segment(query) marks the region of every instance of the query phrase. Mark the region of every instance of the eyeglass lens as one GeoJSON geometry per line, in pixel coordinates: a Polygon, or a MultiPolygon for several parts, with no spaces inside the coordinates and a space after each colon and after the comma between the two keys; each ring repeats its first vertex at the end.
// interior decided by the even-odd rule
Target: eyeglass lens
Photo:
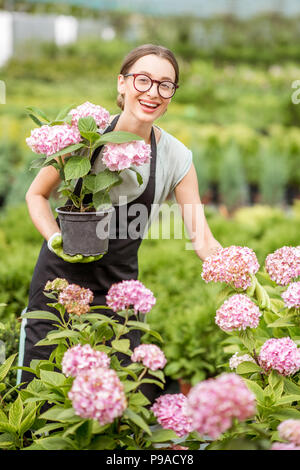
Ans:
{"type": "MultiPolygon", "coordinates": [[[[137,90],[142,92],[144,91],[148,91],[151,87],[151,80],[148,76],[144,75],[139,75],[135,77],[135,86],[137,90]]],[[[164,81],[159,84],[158,89],[159,93],[162,97],[167,98],[171,97],[174,93],[175,89],[175,87],[173,83],[168,81],[164,81]]]]}

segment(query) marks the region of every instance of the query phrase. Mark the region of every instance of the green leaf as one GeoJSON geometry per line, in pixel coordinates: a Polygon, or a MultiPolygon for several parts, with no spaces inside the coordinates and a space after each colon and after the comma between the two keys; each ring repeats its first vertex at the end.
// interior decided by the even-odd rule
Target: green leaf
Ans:
{"type": "Polygon", "coordinates": [[[85,146],[83,143],[77,143],[79,144],[74,144],[70,145],[59,151],[47,157],[46,161],[45,163],[54,159],[57,157],[65,155],[65,154],[74,152],[79,149],[85,146]]]}
{"type": "Polygon", "coordinates": [[[122,380],[123,388],[124,386],[124,391],[126,394],[136,389],[139,385],[139,383],[137,382],[126,380],[122,380]]]}
{"type": "Polygon", "coordinates": [[[127,354],[128,354],[130,347],[130,343],[129,339],[123,339],[119,340],[113,340],[111,343],[112,347],[117,351],[127,354]]]}
{"type": "Polygon", "coordinates": [[[164,374],[162,370],[148,370],[148,373],[153,376],[157,378],[163,382],[165,382],[165,379],[164,374]]]}
{"type": "Polygon", "coordinates": [[[90,450],[111,450],[115,449],[116,445],[117,445],[114,439],[110,437],[98,435],[92,441],[88,448],[90,450]]]}
{"type": "Polygon", "coordinates": [[[262,388],[255,382],[254,381],[243,378],[243,380],[246,384],[250,391],[251,391],[255,394],[257,401],[261,403],[262,405],[264,402],[264,392],[262,388]]]}
{"type": "Polygon", "coordinates": [[[1,420],[0,425],[0,432],[7,432],[12,434],[16,434],[17,433],[17,429],[12,425],[10,423],[2,422],[1,420]]]}
{"type": "Polygon", "coordinates": [[[57,115],[55,119],[56,120],[61,120],[65,118],[68,114],[76,105],[74,104],[68,106],[63,108],[57,115]]]}
{"type": "Polygon", "coordinates": [[[42,110],[37,107],[33,106],[29,106],[25,107],[26,112],[29,113],[36,115],[40,117],[45,120],[45,121],[50,122],[50,121],[46,115],[42,110]]]}
{"type": "Polygon", "coordinates": [[[257,372],[261,372],[263,370],[255,363],[253,363],[249,361],[244,361],[237,366],[236,372],[239,374],[245,374],[257,372]]]}
{"type": "Polygon", "coordinates": [[[31,411],[21,423],[20,428],[20,434],[22,435],[28,430],[32,427],[35,421],[36,415],[36,413],[38,406],[31,411]]]}
{"type": "Polygon", "coordinates": [[[64,168],[65,176],[66,180],[77,179],[86,175],[87,175],[91,168],[91,164],[90,161],[87,157],[75,156],[74,156],[69,159],[68,160],[64,168]]]}
{"type": "Polygon", "coordinates": [[[146,406],[151,403],[150,402],[141,391],[139,391],[136,393],[131,395],[129,401],[130,407],[131,405],[138,406],[146,406]]]}
{"type": "Polygon", "coordinates": [[[273,298],[271,299],[270,300],[271,306],[271,310],[275,313],[277,313],[282,309],[285,307],[284,302],[282,300],[274,298],[273,298]]]}
{"type": "Polygon", "coordinates": [[[286,404],[288,404],[296,401],[300,401],[300,396],[298,395],[285,395],[283,396],[277,400],[277,404],[281,405],[286,404]]]}
{"type": "Polygon", "coordinates": [[[56,332],[52,333],[48,333],[47,338],[49,338],[49,340],[53,340],[65,338],[69,338],[76,339],[80,337],[80,335],[78,332],[70,330],[66,331],[61,331],[57,333],[56,332]]]}
{"type": "Polygon", "coordinates": [[[108,132],[102,135],[101,138],[101,145],[103,144],[110,143],[114,143],[116,144],[130,142],[135,141],[144,140],[143,138],[135,134],[129,132],[123,131],[111,131],[113,132],[108,132]]]}
{"type": "Polygon", "coordinates": [[[29,170],[36,168],[40,168],[44,166],[44,162],[46,161],[46,157],[40,157],[32,161],[29,167],[29,170]]]}
{"type": "Polygon", "coordinates": [[[106,169],[96,174],[94,182],[94,187],[93,192],[95,193],[99,191],[102,191],[111,187],[120,181],[121,178],[117,172],[113,172],[108,169],[106,169]]]}
{"type": "Polygon", "coordinates": [[[7,422],[8,424],[8,419],[6,415],[2,409],[0,407],[0,422],[7,422]]]}
{"type": "Polygon", "coordinates": [[[291,379],[285,377],[283,378],[284,384],[284,389],[286,393],[291,394],[295,394],[300,396],[300,386],[294,383],[291,379]]]}
{"type": "Polygon", "coordinates": [[[61,437],[61,436],[57,437],[53,436],[54,437],[49,437],[37,440],[36,443],[40,446],[45,450],[63,450],[74,449],[74,445],[72,441],[70,439],[61,437]]]}
{"type": "Polygon", "coordinates": [[[133,422],[139,427],[145,431],[150,437],[152,434],[150,429],[146,422],[137,414],[133,411],[131,409],[127,408],[123,414],[123,418],[126,418],[133,422]]]}
{"type": "Polygon", "coordinates": [[[174,439],[178,439],[178,436],[174,431],[165,429],[160,429],[158,430],[153,432],[151,437],[148,439],[152,442],[156,442],[156,443],[169,441],[174,439]]]}
{"type": "Polygon", "coordinates": [[[275,399],[278,400],[281,396],[283,392],[284,386],[284,382],[283,377],[279,375],[276,371],[272,370],[268,378],[268,381],[270,386],[274,392],[275,396],[275,399]]]}
{"type": "Polygon", "coordinates": [[[41,122],[37,117],[32,114],[29,113],[28,116],[32,119],[34,123],[38,125],[40,127],[44,125],[46,123],[41,122]]]}
{"type": "Polygon", "coordinates": [[[0,367],[0,382],[2,382],[8,373],[14,361],[17,354],[16,352],[15,354],[11,355],[0,367]]]}
{"type": "Polygon", "coordinates": [[[84,187],[88,189],[88,191],[92,192],[92,193],[94,192],[95,184],[96,175],[92,174],[87,174],[83,179],[83,183],[84,187]]]}
{"type": "Polygon", "coordinates": [[[269,415],[281,421],[283,421],[289,419],[300,419],[300,411],[297,410],[297,409],[290,407],[286,407],[288,408],[279,408],[278,411],[274,412],[269,415]]]}
{"type": "Polygon", "coordinates": [[[135,168],[131,167],[129,169],[134,172],[136,173],[137,181],[140,186],[143,184],[143,179],[141,175],[135,168]]]}
{"type": "Polygon", "coordinates": [[[141,322],[135,321],[128,321],[127,324],[127,326],[131,326],[135,328],[130,328],[130,330],[134,329],[138,329],[146,332],[157,339],[162,343],[164,342],[164,341],[160,334],[157,332],[151,329],[150,328],[149,324],[141,322]]]}
{"type": "Polygon", "coordinates": [[[75,422],[82,421],[82,418],[76,415],[74,409],[72,408],[63,408],[60,406],[54,406],[48,410],[40,415],[40,418],[52,421],[57,421],[71,423],[75,422]]]}
{"type": "Polygon", "coordinates": [[[44,382],[48,384],[53,386],[58,387],[62,386],[65,382],[67,378],[62,374],[57,372],[42,370],[40,372],[40,379],[44,382]]]}
{"type": "Polygon", "coordinates": [[[139,382],[142,383],[148,383],[155,384],[162,389],[164,389],[164,384],[163,384],[160,382],[156,380],[152,379],[143,379],[139,382]]]}
{"type": "Polygon", "coordinates": [[[284,318],[280,318],[275,321],[271,323],[269,323],[266,325],[270,328],[285,327],[293,326],[293,323],[289,322],[284,318]]]}
{"type": "Polygon", "coordinates": [[[110,208],[112,205],[111,199],[108,193],[106,192],[100,191],[98,192],[93,194],[93,204],[97,211],[104,211],[110,208]]]}
{"type": "Polygon", "coordinates": [[[44,311],[35,311],[31,312],[23,313],[22,318],[37,319],[43,319],[52,320],[56,322],[60,321],[59,320],[58,316],[50,312],[44,311]]]}
{"type": "MultiPolygon", "coordinates": [[[[92,116],[87,116],[89,117],[79,118],[78,123],[78,128],[80,133],[85,132],[97,132],[98,128],[95,120],[92,116]]],[[[100,135],[96,136],[99,137],[99,136],[100,135]]]]}
{"type": "Polygon", "coordinates": [[[13,426],[14,428],[19,429],[20,424],[22,419],[23,411],[23,405],[22,400],[20,395],[18,395],[18,398],[14,401],[10,407],[9,412],[9,424],[13,426]]]}
{"type": "Polygon", "coordinates": [[[81,131],[81,136],[87,140],[92,144],[99,140],[99,134],[97,132],[93,132],[81,131]]]}

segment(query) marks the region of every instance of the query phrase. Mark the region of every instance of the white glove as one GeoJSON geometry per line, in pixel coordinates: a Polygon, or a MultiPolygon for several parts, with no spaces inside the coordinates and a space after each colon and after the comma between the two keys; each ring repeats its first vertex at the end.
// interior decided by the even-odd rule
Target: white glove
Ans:
{"type": "Polygon", "coordinates": [[[48,248],[51,252],[55,253],[52,247],[52,242],[57,236],[61,236],[61,232],[55,232],[49,239],[47,243],[48,248]]]}

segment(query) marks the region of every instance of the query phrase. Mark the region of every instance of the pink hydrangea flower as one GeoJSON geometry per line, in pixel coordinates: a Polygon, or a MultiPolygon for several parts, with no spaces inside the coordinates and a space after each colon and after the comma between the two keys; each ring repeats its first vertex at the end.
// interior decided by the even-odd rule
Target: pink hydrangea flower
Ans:
{"type": "Polygon", "coordinates": [[[127,402],[123,385],[114,370],[105,368],[94,368],[87,371],[82,372],[77,375],[68,394],[68,396],[71,401],[76,414],[83,418],[88,418],[97,420],[100,425],[111,423],[118,417],[122,415],[127,406],[127,402]]]}
{"type": "Polygon", "coordinates": [[[82,118],[89,117],[89,116],[93,117],[97,125],[99,132],[103,133],[105,129],[109,124],[110,114],[107,110],[99,105],[92,104],[88,101],[71,110],[69,113],[72,117],[71,125],[77,128],[79,119],[82,118]]]}
{"type": "Polygon", "coordinates": [[[221,248],[214,254],[205,259],[202,266],[202,279],[207,283],[212,281],[217,282],[224,282],[228,284],[232,284],[235,288],[239,288],[246,290],[251,284],[251,274],[253,275],[259,270],[259,264],[256,256],[253,250],[247,247],[244,247],[232,245],[232,246],[221,248]]]}
{"type": "Polygon", "coordinates": [[[271,370],[276,370],[280,374],[286,376],[296,373],[300,368],[300,349],[299,351],[296,344],[288,337],[284,337],[282,338],[272,338],[266,341],[261,348],[258,359],[260,366],[267,372],[271,370]]]}
{"type": "Polygon", "coordinates": [[[293,419],[289,419],[280,423],[277,429],[281,438],[286,440],[298,446],[300,446],[300,420],[293,419]]]}
{"type": "Polygon", "coordinates": [[[136,280],[125,280],[121,282],[113,284],[110,288],[106,296],[106,301],[108,306],[115,312],[127,309],[128,308],[133,308],[136,315],[139,312],[145,314],[149,312],[152,308],[156,301],[151,290],[147,289],[140,281],[136,280]]]}
{"type": "Polygon", "coordinates": [[[299,309],[300,307],[300,281],[296,282],[294,282],[289,285],[287,289],[287,290],[282,293],[282,297],[284,301],[286,307],[291,308],[295,308],[299,309]]]}
{"type": "Polygon", "coordinates": [[[159,347],[154,344],[141,344],[135,348],[131,357],[131,362],[142,362],[144,366],[152,370],[162,369],[166,366],[167,361],[163,352],[159,347]]]}
{"type": "Polygon", "coordinates": [[[58,298],[58,302],[65,306],[66,310],[69,314],[81,315],[87,313],[90,309],[90,305],[94,298],[93,293],[90,289],[83,288],[75,284],[69,284],[66,288],[61,291],[58,298]]]}
{"type": "Polygon", "coordinates": [[[295,247],[289,246],[283,246],[267,256],[265,262],[265,267],[271,279],[278,284],[284,286],[289,284],[292,280],[300,275],[300,246],[295,247]]]}
{"type": "Polygon", "coordinates": [[[229,365],[230,369],[234,370],[242,363],[248,361],[246,362],[251,362],[255,363],[255,361],[251,356],[247,354],[239,356],[237,352],[229,359],[229,365]]]}
{"type": "Polygon", "coordinates": [[[192,417],[192,428],[201,434],[209,436],[213,439],[217,439],[218,437],[232,426],[232,422],[234,418],[242,421],[255,415],[256,409],[256,401],[255,396],[247,387],[243,379],[234,373],[224,373],[216,378],[206,380],[192,387],[187,397],[187,413],[192,417]]]}
{"type": "Polygon", "coordinates": [[[70,376],[75,377],[81,372],[85,372],[94,367],[99,367],[108,368],[110,365],[110,359],[105,352],[95,350],[88,344],[83,345],[78,344],[67,350],[64,355],[62,361],[62,372],[68,377],[70,376]]]}
{"type": "Polygon", "coordinates": [[[66,125],[56,125],[52,126],[44,125],[31,131],[31,136],[25,139],[28,146],[32,149],[32,151],[38,154],[45,154],[47,157],[61,150],[70,145],[79,143],[82,139],[80,134],[77,128],[66,125]]]}
{"type": "Polygon", "coordinates": [[[282,443],[276,442],[272,445],[271,450],[300,450],[300,446],[296,446],[292,443],[282,443]]]}
{"type": "Polygon", "coordinates": [[[255,328],[258,326],[261,313],[256,304],[247,296],[243,294],[235,294],[225,301],[216,312],[215,322],[223,331],[244,330],[248,327],[255,328]]]}
{"type": "Polygon", "coordinates": [[[128,168],[133,165],[140,166],[145,163],[149,162],[151,155],[151,147],[143,141],[133,141],[133,142],[118,144],[106,144],[102,155],[103,163],[112,171],[120,171],[128,168]]]}
{"type": "Polygon", "coordinates": [[[158,422],[164,429],[168,429],[173,430],[180,438],[188,434],[192,431],[191,423],[191,419],[186,413],[186,407],[187,399],[184,394],[178,393],[180,394],[168,394],[162,395],[156,399],[151,409],[156,417],[158,422]]]}

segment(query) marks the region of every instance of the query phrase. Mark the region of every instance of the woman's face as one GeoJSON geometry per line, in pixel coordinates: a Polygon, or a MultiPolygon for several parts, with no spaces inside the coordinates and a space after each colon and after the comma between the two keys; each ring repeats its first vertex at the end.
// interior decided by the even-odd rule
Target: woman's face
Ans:
{"type": "MultiPolygon", "coordinates": [[[[118,75],[118,92],[124,95],[124,112],[128,112],[134,115],[136,119],[145,122],[152,122],[161,116],[166,111],[171,98],[166,99],[161,97],[158,92],[158,83],[153,83],[152,87],[147,92],[140,92],[135,89],[133,83],[134,77],[125,77],[122,75],[118,75]]],[[[160,81],[167,80],[175,82],[175,71],[172,65],[168,60],[152,54],[140,58],[133,64],[128,73],[141,73],[149,76],[149,77],[160,81]]]]}

